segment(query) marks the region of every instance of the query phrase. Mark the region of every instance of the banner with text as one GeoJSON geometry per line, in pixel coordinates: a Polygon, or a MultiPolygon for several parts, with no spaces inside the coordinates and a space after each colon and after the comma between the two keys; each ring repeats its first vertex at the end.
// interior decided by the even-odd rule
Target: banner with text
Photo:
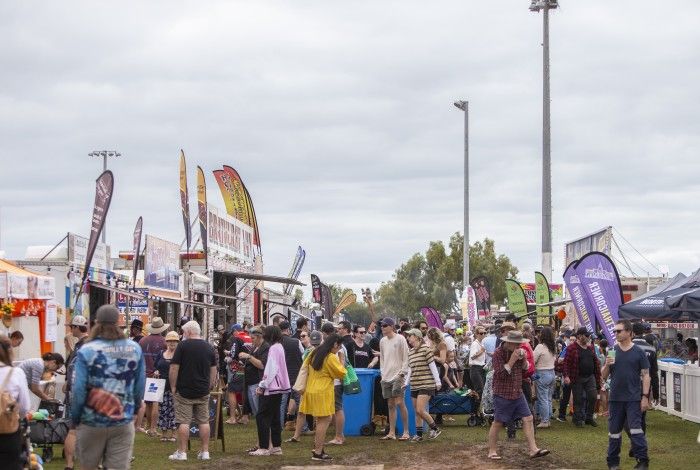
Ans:
{"type": "Polygon", "coordinates": [[[253,265],[253,252],[252,245],[253,233],[252,228],[239,220],[210,204],[207,205],[208,241],[208,253],[214,256],[235,258],[247,264],[253,265]]]}
{"type": "Polygon", "coordinates": [[[179,291],[180,272],[180,250],[178,244],[160,239],[150,235],[146,235],[146,244],[144,260],[144,283],[146,286],[173,291],[179,291]]]}
{"type": "MultiPolygon", "coordinates": [[[[542,304],[551,302],[551,295],[548,282],[543,273],[539,272],[535,272],[535,296],[536,304],[542,304]]],[[[540,306],[536,307],[537,317],[537,325],[550,325],[551,306],[544,307],[540,306]]]]}
{"type": "Polygon", "coordinates": [[[527,304],[524,292],[519,282],[512,279],[505,279],[505,285],[507,294],[509,311],[514,314],[519,318],[527,315],[527,304]]]}
{"type": "Polygon", "coordinates": [[[568,243],[565,246],[565,265],[567,266],[573,262],[582,258],[585,254],[596,251],[609,255],[611,251],[612,239],[612,227],[609,226],[594,233],[568,243]]]}
{"type": "Polygon", "coordinates": [[[568,266],[563,275],[564,281],[570,296],[580,324],[584,326],[591,333],[595,333],[596,327],[595,313],[593,307],[584,291],[579,277],[574,267],[578,261],[574,261],[568,266]]]}
{"type": "Polygon", "coordinates": [[[180,175],[179,182],[180,187],[181,207],[186,239],[186,250],[188,253],[191,245],[191,229],[188,192],[187,181],[186,163],[184,151],[181,148],[180,153],[180,164],[179,171],[180,175]]]}

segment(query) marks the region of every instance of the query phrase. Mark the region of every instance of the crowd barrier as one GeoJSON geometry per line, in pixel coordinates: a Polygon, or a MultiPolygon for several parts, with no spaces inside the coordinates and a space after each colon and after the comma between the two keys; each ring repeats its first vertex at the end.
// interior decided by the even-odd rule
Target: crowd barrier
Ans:
{"type": "Polygon", "coordinates": [[[660,396],[659,403],[656,409],[689,421],[700,423],[700,368],[696,365],[689,365],[677,364],[660,360],[658,363],[659,367],[659,376],[660,396]]]}

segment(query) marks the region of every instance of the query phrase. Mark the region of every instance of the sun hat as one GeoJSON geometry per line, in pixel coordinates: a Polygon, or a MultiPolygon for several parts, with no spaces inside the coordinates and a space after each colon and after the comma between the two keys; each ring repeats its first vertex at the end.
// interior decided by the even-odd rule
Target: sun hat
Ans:
{"type": "Polygon", "coordinates": [[[422,333],[419,329],[415,328],[408,330],[406,333],[409,335],[417,337],[418,339],[422,339],[423,338],[423,334],[422,333]]]}
{"type": "Polygon", "coordinates": [[[320,345],[322,341],[322,334],[321,332],[317,330],[312,330],[309,335],[310,343],[311,345],[316,346],[320,345]]]}
{"type": "Polygon", "coordinates": [[[166,334],[165,339],[166,343],[168,341],[180,341],[179,335],[175,331],[171,331],[166,334]]]}
{"type": "Polygon", "coordinates": [[[151,322],[148,326],[148,330],[150,334],[158,334],[168,329],[170,325],[163,322],[162,318],[158,317],[154,317],[151,322]]]}
{"type": "Polygon", "coordinates": [[[522,332],[515,330],[509,331],[507,335],[501,337],[501,341],[503,342],[516,343],[521,344],[529,342],[528,338],[524,338],[522,332]]]}
{"type": "Polygon", "coordinates": [[[84,316],[80,315],[75,315],[72,320],[70,324],[71,326],[75,326],[79,327],[81,326],[85,326],[89,325],[87,320],[84,316]]]}
{"type": "Polygon", "coordinates": [[[112,323],[116,324],[119,318],[119,311],[114,305],[110,304],[106,304],[99,307],[96,312],[95,321],[101,323],[112,323]]]}
{"type": "Polygon", "coordinates": [[[505,328],[517,329],[516,325],[512,322],[503,322],[500,326],[500,328],[501,330],[505,328]]]}

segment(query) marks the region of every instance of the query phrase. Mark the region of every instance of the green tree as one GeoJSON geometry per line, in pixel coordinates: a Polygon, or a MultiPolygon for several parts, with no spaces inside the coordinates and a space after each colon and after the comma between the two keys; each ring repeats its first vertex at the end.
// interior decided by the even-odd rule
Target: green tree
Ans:
{"type": "MultiPolygon", "coordinates": [[[[459,300],[456,292],[462,292],[465,287],[463,281],[463,236],[458,232],[450,237],[447,249],[442,241],[431,241],[425,254],[416,253],[396,270],[391,281],[382,284],[378,291],[377,311],[384,315],[399,317],[404,316],[417,319],[421,306],[429,306],[435,308],[444,314],[451,313],[459,313],[459,300]]],[[[490,280],[492,288],[492,302],[497,303],[502,302],[505,297],[504,280],[509,277],[516,278],[518,270],[504,254],[496,255],[494,241],[487,238],[482,242],[477,242],[470,246],[470,276],[474,277],[484,275],[490,280]]]]}

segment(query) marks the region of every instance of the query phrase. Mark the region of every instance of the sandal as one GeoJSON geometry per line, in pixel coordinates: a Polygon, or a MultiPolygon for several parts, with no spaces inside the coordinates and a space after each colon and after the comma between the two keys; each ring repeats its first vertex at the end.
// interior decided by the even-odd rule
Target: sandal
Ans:
{"type": "Polygon", "coordinates": [[[300,441],[300,440],[293,436],[284,441],[284,442],[289,443],[299,443],[300,441]]]}
{"type": "Polygon", "coordinates": [[[385,436],[380,438],[380,440],[396,440],[396,437],[394,436],[387,435],[385,436]]]}
{"type": "Polygon", "coordinates": [[[170,437],[166,440],[168,440],[168,442],[177,442],[177,439],[174,437],[170,437]]]}
{"type": "Polygon", "coordinates": [[[156,431],[152,430],[149,430],[145,433],[150,437],[158,438],[162,437],[162,435],[156,431]]]}
{"type": "Polygon", "coordinates": [[[161,437],[160,440],[160,442],[169,442],[169,438],[167,437],[161,437]]]}
{"type": "Polygon", "coordinates": [[[497,454],[489,454],[488,457],[489,459],[494,460],[502,460],[502,457],[497,454]]]}
{"type": "Polygon", "coordinates": [[[550,452],[550,451],[546,449],[538,449],[535,454],[530,455],[530,458],[537,458],[545,456],[551,453],[550,452]]]}
{"type": "Polygon", "coordinates": [[[326,443],[326,445],[335,445],[339,446],[344,444],[344,442],[334,439],[326,443]]]}
{"type": "Polygon", "coordinates": [[[410,436],[403,435],[396,440],[400,441],[406,441],[410,440],[410,436]]]}

